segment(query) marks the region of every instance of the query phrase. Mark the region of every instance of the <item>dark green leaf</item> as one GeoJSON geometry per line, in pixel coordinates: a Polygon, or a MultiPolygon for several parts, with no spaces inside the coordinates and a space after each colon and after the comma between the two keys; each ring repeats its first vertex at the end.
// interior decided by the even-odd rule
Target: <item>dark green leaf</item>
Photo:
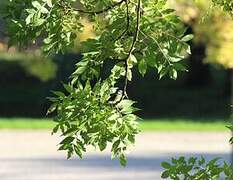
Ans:
{"type": "Polygon", "coordinates": [[[141,75],[144,76],[146,74],[147,68],[147,64],[145,60],[143,58],[139,63],[138,68],[141,75]]]}
{"type": "Polygon", "coordinates": [[[191,34],[184,36],[182,39],[183,42],[187,42],[193,39],[195,37],[191,34]]]}
{"type": "Polygon", "coordinates": [[[162,161],[161,166],[166,169],[170,169],[171,165],[167,162],[163,162],[162,161]]]}
{"type": "Polygon", "coordinates": [[[59,143],[61,144],[68,144],[72,143],[75,138],[76,137],[71,137],[69,136],[67,137],[63,140],[59,143]]]}

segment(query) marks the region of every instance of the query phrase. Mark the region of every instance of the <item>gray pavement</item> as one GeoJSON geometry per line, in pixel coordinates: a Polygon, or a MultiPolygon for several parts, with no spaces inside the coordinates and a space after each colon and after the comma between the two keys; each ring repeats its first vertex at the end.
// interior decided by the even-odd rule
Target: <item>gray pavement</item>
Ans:
{"type": "Polygon", "coordinates": [[[208,160],[217,156],[229,161],[231,148],[227,141],[231,135],[227,133],[211,132],[183,132],[179,133],[173,132],[155,132],[141,133],[137,138],[136,144],[129,153],[129,158],[127,168],[121,168],[117,160],[112,161],[108,152],[100,153],[90,149],[89,153],[81,160],[74,158],[66,161],[64,152],[57,152],[57,143],[60,139],[56,136],[51,136],[49,131],[0,131],[0,180],[153,180],[160,179],[161,168],[160,165],[161,162],[168,159],[173,156],[179,156],[183,155],[188,157],[193,155],[198,156],[204,155],[208,160]]]}

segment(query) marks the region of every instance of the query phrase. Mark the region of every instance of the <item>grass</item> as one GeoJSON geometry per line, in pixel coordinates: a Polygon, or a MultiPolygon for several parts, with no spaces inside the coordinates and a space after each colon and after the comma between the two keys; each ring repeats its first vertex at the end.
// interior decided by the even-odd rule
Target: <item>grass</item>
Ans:
{"type": "MultiPolygon", "coordinates": [[[[227,131],[226,124],[227,126],[227,121],[214,120],[210,120],[203,122],[202,123],[200,119],[184,119],[186,118],[181,119],[175,118],[177,119],[167,119],[164,118],[160,119],[153,119],[142,121],[139,122],[140,129],[143,131],[227,131]]],[[[0,118],[0,129],[32,129],[37,130],[41,129],[50,130],[54,127],[55,123],[50,119],[37,119],[17,118],[0,118]]]]}
{"type": "Polygon", "coordinates": [[[0,118],[0,129],[52,129],[54,127],[55,123],[50,119],[42,119],[24,118],[0,118]]]}
{"type": "Polygon", "coordinates": [[[203,121],[196,119],[154,119],[156,120],[151,120],[143,121],[140,123],[140,127],[142,130],[143,131],[225,131],[229,130],[225,127],[230,124],[225,121],[216,120],[210,121],[203,121]]]}

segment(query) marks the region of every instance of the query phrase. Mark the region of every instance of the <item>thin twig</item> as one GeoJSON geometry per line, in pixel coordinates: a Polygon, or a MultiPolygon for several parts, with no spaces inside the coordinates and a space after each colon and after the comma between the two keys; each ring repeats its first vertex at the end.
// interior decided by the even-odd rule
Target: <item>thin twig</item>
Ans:
{"type": "Polygon", "coordinates": [[[128,98],[127,96],[127,92],[125,91],[127,91],[128,79],[128,61],[134,50],[136,44],[138,40],[139,34],[140,26],[141,10],[140,12],[141,4],[141,0],[138,0],[137,7],[137,16],[136,27],[136,31],[134,37],[133,42],[131,46],[130,50],[126,59],[125,60],[125,80],[123,92],[124,96],[128,98]]]}
{"type": "Polygon", "coordinates": [[[182,44],[186,45],[186,43],[180,39],[173,35],[169,33],[165,32],[159,32],[166,35],[174,39],[178,42],[182,44]]]}
{"type": "Polygon", "coordinates": [[[148,37],[148,38],[153,40],[159,49],[162,54],[165,58],[167,63],[170,65],[171,65],[171,63],[169,59],[169,57],[167,57],[167,56],[164,52],[158,41],[153,37],[149,35],[146,35],[143,31],[139,31],[146,37],[148,37]]]}
{"type": "Polygon", "coordinates": [[[127,22],[125,30],[121,33],[121,34],[116,40],[116,41],[122,38],[127,32],[129,28],[130,24],[129,9],[129,2],[128,1],[130,0],[125,0],[126,6],[126,17],[127,21],[126,19],[127,22]]]}

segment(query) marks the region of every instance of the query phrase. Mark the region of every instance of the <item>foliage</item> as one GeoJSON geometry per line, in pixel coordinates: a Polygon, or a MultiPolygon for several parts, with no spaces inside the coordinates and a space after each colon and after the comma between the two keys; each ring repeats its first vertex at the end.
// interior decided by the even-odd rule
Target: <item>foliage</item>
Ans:
{"type": "Polygon", "coordinates": [[[90,83],[86,83],[84,88],[80,82],[78,82],[76,87],[68,85],[65,85],[66,90],[70,93],[66,96],[60,92],[53,92],[59,97],[56,99],[50,99],[55,102],[49,110],[53,111],[55,107],[58,111],[55,120],[58,123],[52,132],[56,133],[59,128],[66,138],[60,143],[61,145],[60,150],[68,150],[68,159],[74,152],[81,157],[86,150],[86,145],[91,145],[98,148],[102,151],[106,148],[108,142],[112,142],[112,157],[119,156],[122,165],[126,165],[124,152],[126,149],[128,144],[134,143],[135,134],[138,132],[135,120],[138,118],[132,114],[136,109],[131,106],[135,103],[134,102],[126,99],[122,100],[117,105],[113,105],[114,102],[110,103],[110,99],[115,90],[109,87],[108,81],[104,81],[103,83],[96,83],[94,87],[91,87],[90,83]]]}
{"type": "MultiPolygon", "coordinates": [[[[171,178],[169,179],[178,180],[182,180],[180,179],[189,180],[193,180],[193,179],[197,180],[208,179],[212,180],[223,179],[229,180],[233,179],[233,164],[229,165],[228,163],[224,162],[219,162],[220,158],[215,158],[207,162],[203,156],[199,159],[195,157],[190,157],[190,158],[186,160],[185,157],[179,157],[178,159],[172,158],[170,163],[168,162],[162,162],[161,166],[165,169],[163,172],[161,176],[164,179],[171,178]]],[[[227,127],[230,129],[233,133],[233,127],[232,125],[227,127]]],[[[233,144],[233,137],[228,141],[232,144],[233,144]]]]}
{"type": "Polygon", "coordinates": [[[74,40],[74,44],[73,51],[75,52],[79,52],[81,48],[81,43],[89,39],[92,39],[96,37],[95,31],[94,28],[94,23],[89,20],[88,18],[84,17],[82,17],[80,21],[83,26],[82,32],[78,32],[77,35],[75,42],[74,40]]]}
{"type": "Polygon", "coordinates": [[[233,177],[233,164],[229,165],[225,162],[223,163],[219,162],[220,158],[215,158],[208,162],[202,157],[200,159],[193,157],[188,158],[190,159],[185,159],[185,157],[179,157],[178,159],[172,158],[171,163],[167,162],[162,162],[161,166],[165,169],[163,172],[161,176],[164,179],[171,178],[169,179],[178,180],[183,180],[181,179],[188,180],[199,180],[206,179],[213,180],[223,178],[227,180],[231,180],[233,177]]]}
{"type": "Polygon", "coordinates": [[[232,16],[233,14],[233,4],[232,0],[212,0],[215,6],[216,5],[220,7],[225,11],[231,14],[232,16]]]}
{"type": "Polygon", "coordinates": [[[83,25],[81,19],[84,14],[93,22],[96,38],[86,40],[82,45],[81,50],[83,54],[83,59],[77,65],[75,72],[72,74],[70,83],[64,86],[67,92],[53,92],[58,96],[49,99],[54,103],[49,110],[49,114],[55,110],[57,126],[54,129],[54,133],[60,129],[64,138],[60,145],[60,150],[67,150],[70,158],[75,152],[80,158],[88,145],[98,147],[101,151],[105,149],[108,143],[112,143],[112,153],[113,157],[119,157],[122,165],[126,163],[125,153],[128,144],[133,143],[137,132],[136,119],[138,119],[134,113],[137,109],[132,106],[136,103],[128,99],[127,92],[127,85],[132,79],[132,69],[136,67],[143,77],[149,68],[156,69],[161,78],[167,74],[173,79],[177,79],[177,71],[185,71],[185,67],[179,62],[188,54],[190,54],[190,47],[186,42],[192,39],[193,35],[184,35],[186,30],[175,12],[166,5],[166,0],[130,0],[132,1],[124,0],[119,1],[107,0],[102,1],[82,0],[77,4],[76,0],[59,1],[45,0],[27,0],[22,2],[21,0],[10,0],[5,12],[5,17],[8,27],[8,31],[10,38],[9,44],[17,44],[22,47],[32,44],[41,44],[45,53],[50,54],[59,52],[63,52],[73,46],[76,38],[77,34],[83,30],[83,25]],[[107,77],[101,73],[106,63],[112,63],[112,68],[107,77]]]}
{"type": "MultiPolygon", "coordinates": [[[[22,67],[26,74],[31,75],[38,78],[40,81],[45,82],[46,82],[55,78],[57,70],[57,65],[53,62],[51,58],[44,58],[40,52],[32,52],[24,53],[16,51],[12,51],[11,53],[3,51],[4,52],[0,52],[1,58],[2,60],[0,61],[4,62],[9,63],[13,62],[20,65],[22,67]]],[[[1,70],[4,71],[2,72],[10,70],[8,69],[10,67],[6,66],[5,68],[7,68],[6,70],[1,70]]],[[[4,69],[4,65],[3,67],[2,65],[2,69],[4,69]]]]}
{"type": "MultiPolygon", "coordinates": [[[[230,126],[228,126],[228,130],[229,128],[233,134],[233,125],[230,126]]],[[[230,144],[233,144],[233,137],[231,137],[230,141],[229,139],[230,144]]]]}
{"type": "MultiPolygon", "coordinates": [[[[206,45],[206,53],[207,57],[206,57],[205,61],[209,63],[219,64],[226,68],[233,68],[233,63],[231,53],[233,46],[232,39],[233,41],[233,24],[232,17],[227,13],[222,11],[220,5],[228,6],[230,1],[217,0],[213,0],[215,6],[214,7],[210,0],[200,0],[196,1],[190,0],[176,0],[172,5],[177,11],[180,16],[185,23],[192,27],[192,29],[195,35],[194,42],[196,44],[201,44],[201,43],[206,45]]],[[[232,13],[233,11],[228,11],[232,13]]]]}
{"type": "Polygon", "coordinates": [[[233,68],[233,63],[231,53],[233,46],[233,42],[232,44],[233,38],[233,32],[232,30],[233,26],[233,22],[231,18],[226,16],[225,17],[223,20],[222,16],[223,18],[223,14],[221,14],[218,16],[213,17],[215,22],[219,22],[217,23],[216,23],[213,29],[214,32],[215,30],[215,35],[216,39],[214,40],[209,41],[209,45],[207,51],[208,56],[207,61],[210,62],[214,63],[218,63],[222,65],[226,68],[233,68]]]}

